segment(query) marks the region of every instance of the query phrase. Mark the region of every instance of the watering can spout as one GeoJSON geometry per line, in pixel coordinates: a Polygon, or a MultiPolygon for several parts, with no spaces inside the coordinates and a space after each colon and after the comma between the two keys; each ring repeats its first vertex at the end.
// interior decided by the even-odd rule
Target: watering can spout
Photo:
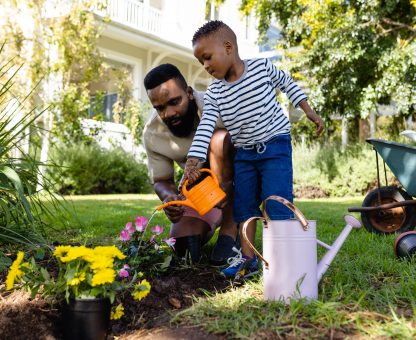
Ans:
{"type": "Polygon", "coordinates": [[[362,227],[361,222],[354,217],[350,215],[345,215],[344,218],[346,225],[341,233],[332,245],[330,246],[321,241],[317,240],[318,244],[322,246],[328,250],[321,260],[318,265],[317,272],[317,277],[318,283],[330,265],[345,241],[352,229],[358,229],[362,227]]]}
{"type": "Polygon", "coordinates": [[[192,203],[190,200],[173,200],[175,201],[170,201],[156,207],[156,210],[159,211],[169,206],[174,205],[182,205],[187,206],[195,210],[196,210],[196,208],[192,203]]]}

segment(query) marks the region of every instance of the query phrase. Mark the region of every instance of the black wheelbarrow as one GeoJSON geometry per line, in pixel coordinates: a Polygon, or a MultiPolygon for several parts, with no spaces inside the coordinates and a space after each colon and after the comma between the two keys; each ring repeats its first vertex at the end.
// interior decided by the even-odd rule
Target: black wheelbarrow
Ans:
{"type": "Polygon", "coordinates": [[[351,212],[360,212],[363,224],[368,231],[381,234],[400,233],[414,229],[416,222],[416,201],[411,198],[416,196],[416,147],[409,145],[378,139],[366,139],[373,146],[376,155],[377,177],[377,188],[369,192],[364,199],[361,207],[352,207],[347,210],[351,212]],[[400,187],[387,184],[386,163],[390,169],[402,186],[400,187]],[[381,186],[379,164],[379,154],[383,160],[384,172],[386,186],[381,186]]]}

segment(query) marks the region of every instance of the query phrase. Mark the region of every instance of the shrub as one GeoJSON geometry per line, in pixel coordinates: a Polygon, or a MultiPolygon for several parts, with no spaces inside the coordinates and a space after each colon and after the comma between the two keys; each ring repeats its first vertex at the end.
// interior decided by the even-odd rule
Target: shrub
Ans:
{"type": "Polygon", "coordinates": [[[127,153],[120,148],[115,148],[111,150],[104,150],[95,143],[72,146],[64,146],[62,145],[54,147],[51,153],[51,158],[54,165],[48,169],[48,175],[56,185],[56,189],[63,194],[98,194],[121,193],[146,193],[150,191],[150,185],[146,166],[135,159],[133,155],[127,153]]]}
{"type": "MultiPolygon", "coordinates": [[[[338,197],[362,195],[376,185],[377,174],[375,154],[370,145],[363,143],[349,146],[343,150],[339,144],[334,143],[329,145],[317,146],[306,148],[295,146],[293,150],[294,184],[295,192],[305,192],[304,188],[316,189],[328,196],[338,197]]],[[[384,176],[381,158],[379,158],[380,164],[380,174],[382,185],[385,185],[384,180],[384,176]]],[[[386,166],[388,183],[394,180],[394,176],[386,166]]]]}

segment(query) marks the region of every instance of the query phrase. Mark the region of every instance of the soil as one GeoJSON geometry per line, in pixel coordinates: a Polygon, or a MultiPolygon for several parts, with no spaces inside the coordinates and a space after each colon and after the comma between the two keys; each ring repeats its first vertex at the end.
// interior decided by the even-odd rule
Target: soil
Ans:
{"type": "MultiPolygon", "coordinates": [[[[203,291],[215,292],[226,289],[229,283],[222,278],[215,269],[204,267],[180,267],[171,270],[166,276],[149,280],[152,287],[150,294],[140,302],[134,301],[129,294],[125,294],[122,301],[125,314],[121,319],[111,321],[107,339],[193,339],[197,340],[204,339],[215,340],[224,338],[206,332],[201,328],[183,325],[179,326],[169,323],[173,312],[186,308],[191,305],[193,298],[204,295],[203,291]]],[[[49,304],[40,298],[30,299],[29,294],[21,291],[16,291],[12,293],[3,293],[0,297],[0,339],[11,339],[18,340],[41,339],[50,340],[62,338],[60,327],[60,310],[59,306],[49,304]]],[[[0,290],[4,292],[4,278],[0,277],[0,290]]]]}

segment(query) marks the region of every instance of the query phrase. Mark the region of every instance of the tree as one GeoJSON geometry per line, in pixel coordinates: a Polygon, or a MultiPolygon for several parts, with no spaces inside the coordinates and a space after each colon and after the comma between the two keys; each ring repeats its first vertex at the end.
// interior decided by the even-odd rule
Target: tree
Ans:
{"type": "Polygon", "coordinates": [[[295,62],[293,68],[294,72],[301,70],[301,75],[306,79],[312,91],[311,100],[316,109],[330,122],[330,117],[335,114],[344,117],[352,118],[367,117],[370,112],[376,110],[378,104],[396,102],[398,113],[405,115],[415,115],[416,83],[415,23],[416,15],[415,1],[395,0],[370,0],[366,1],[354,0],[349,1],[331,0],[243,0],[241,8],[246,14],[254,9],[259,19],[259,30],[264,35],[274,15],[281,25],[283,38],[282,44],[289,52],[295,62]],[[300,52],[292,53],[290,47],[301,46],[300,52]]]}

